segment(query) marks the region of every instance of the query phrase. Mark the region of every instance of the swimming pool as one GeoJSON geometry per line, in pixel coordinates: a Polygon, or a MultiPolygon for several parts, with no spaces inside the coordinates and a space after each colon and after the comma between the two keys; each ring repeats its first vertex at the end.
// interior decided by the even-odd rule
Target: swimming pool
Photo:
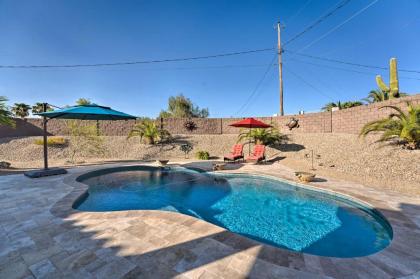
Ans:
{"type": "Polygon", "coordinates": [[[173,211],[193,216],[225,228],[231,231],[270,245],[315,255],[346,258],[370,255],[388,246],[392,239],[392,228],[380,213],[361,204],[342,197],[289,184],[283,181],[266,177],[242,174],[212,174],[190,169],[180,168],[163,169],[144,166],[134,166],[100,170],[80,176],[77,180],[89,186],[87,193],[74,203],[73,208],[83,211],[103,211],[136,210],[140,209],[173,211]]]}

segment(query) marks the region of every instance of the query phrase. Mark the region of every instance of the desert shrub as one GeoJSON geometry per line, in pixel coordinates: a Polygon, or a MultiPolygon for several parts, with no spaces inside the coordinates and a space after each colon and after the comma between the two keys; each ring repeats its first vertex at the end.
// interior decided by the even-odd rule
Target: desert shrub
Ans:
{"type": "Polygon", "coordinates": [[[70,162],[74,163],[76,155],[82,152],[91,155],[103,155],[105,152],[103,144],[103,139],[98,135],[98,131],[96,125],[81,125],[80,121],[74,120],[69,120],[66,122],[68,131],[70,135],[70,140],[69,144],[70,150],[70,162]]]}
{"type": "Polygon", "coordinates": [[[193,148],[192,144],[188,143],[186,143],[181,145],[180,144],[180,149],[183,153],[184,151],[185,157],[186,158],[187,158],[189,153],[193,150],[193,148]]]}
{"type": "Polygon", "coordinates": [[[204,160],[209,160],[210,155],[209,152],[205,151],[198,151],[196,154],[197,159],[204,160]]]}
{"type": "MultiPolygon", "coordinates": [[[[47,146],[60,147],[65,146],[67,143],[66,139],[62,137],[51,137],[47,138],[47,146]]],[[[43,145],[44,143],[43,137],[42,139],[36,139],[34,142],[34,144],[39,145],[43,145]]]]}

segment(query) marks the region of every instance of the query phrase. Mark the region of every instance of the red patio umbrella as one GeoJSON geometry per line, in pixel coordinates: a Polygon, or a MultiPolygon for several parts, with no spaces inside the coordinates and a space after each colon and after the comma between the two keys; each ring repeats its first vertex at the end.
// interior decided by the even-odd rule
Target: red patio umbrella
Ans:
{"type": "MultiPolygon", "coordinates": [[[[247,118],[229,125],[230,126],[242,128],[250,128],[248,129],[255,128],[268,128],[272,127],[272,126],[260,121],[253,118],[247,118]]],[[[249,155],[250,153],[250,141],[249,143],[249,155]]]]}

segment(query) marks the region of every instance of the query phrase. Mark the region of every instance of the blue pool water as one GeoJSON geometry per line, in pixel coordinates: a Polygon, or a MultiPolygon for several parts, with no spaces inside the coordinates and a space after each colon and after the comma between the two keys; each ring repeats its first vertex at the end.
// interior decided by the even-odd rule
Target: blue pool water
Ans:
{"type": "Polygon", "coordinates": [[[150,167],[127,167],[123,168],[103,170],[84,175],[78,179],[89,186],[88,192],[75,203],[73,207],[83,211],[110,211],[139,209],[175,211],[202,219],[225,228],[231,231],[260,241],[267,244],[288,249],[322,256],[341,257],[352,257],[365,256],[376,252],[386,247],[392,240],[392,229],[386,220],[377,212],[359,204],[343,198],[295,186],[271,178],[238,174],[209,174],[183,168],[174,168],[166,170],[150,167]]]}

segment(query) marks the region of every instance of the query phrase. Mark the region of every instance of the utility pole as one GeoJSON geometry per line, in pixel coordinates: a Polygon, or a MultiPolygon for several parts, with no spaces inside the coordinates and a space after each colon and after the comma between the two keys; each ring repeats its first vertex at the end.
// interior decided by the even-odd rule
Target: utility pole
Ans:
{"type": "Polygon", "coordinates": [[[278,57],[279,77],[279,85],[280,105],[280,115],[282,116],[284,115],[283,100],[283,87],[282,68],[282,57],[281,38],[281,25],[279,21],[277,24],[278,44],[278,57]]]}

